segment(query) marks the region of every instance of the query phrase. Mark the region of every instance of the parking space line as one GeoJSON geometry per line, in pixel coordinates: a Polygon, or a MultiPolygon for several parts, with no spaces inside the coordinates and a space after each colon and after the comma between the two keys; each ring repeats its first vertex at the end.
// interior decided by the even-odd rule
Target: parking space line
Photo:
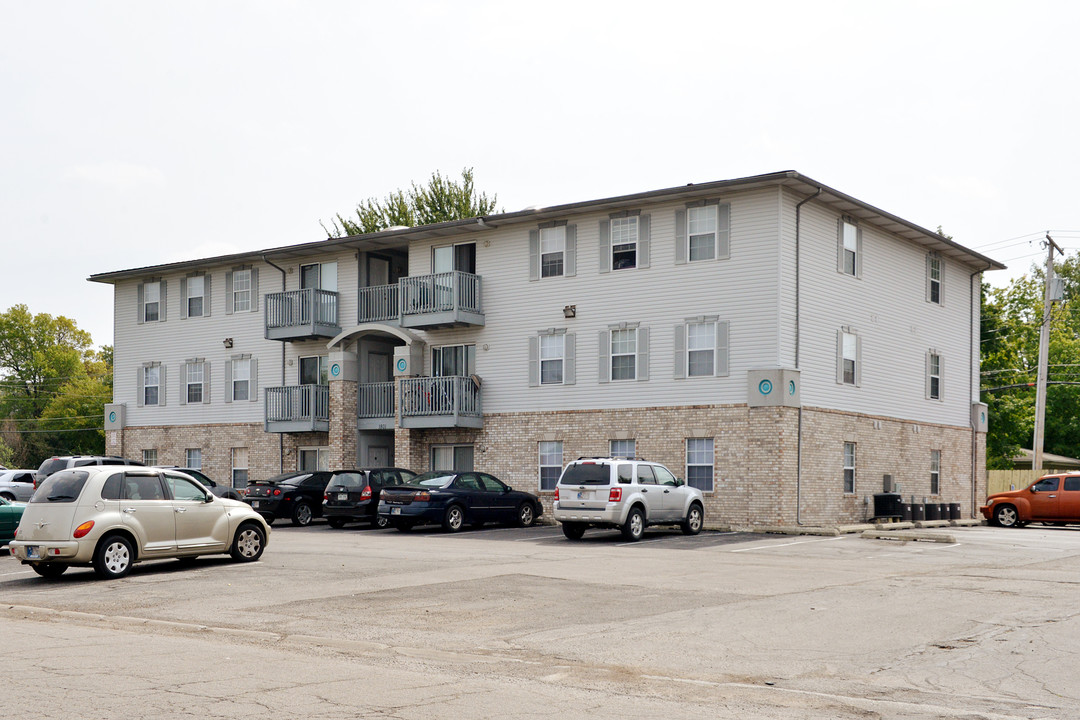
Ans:
{"type": "Polygon", "coordinates": [[[851,536],[840,536],[814,540],[796,541],[779,544],[760,546],[732,550],[728,551],[734,553],[776,548],[795,545],[806,544],[830,541],[844,540],[851,536]]]}

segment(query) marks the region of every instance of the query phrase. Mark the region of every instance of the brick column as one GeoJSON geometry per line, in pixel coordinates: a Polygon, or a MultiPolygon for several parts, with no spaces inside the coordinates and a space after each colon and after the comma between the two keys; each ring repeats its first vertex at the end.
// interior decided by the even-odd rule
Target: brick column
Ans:
{"type": "Polygon", "coordinates": [[[355,468],[358,462],[357,433],[358,375],[357,357],[354,352],[336,351],[330,354],[329,426],[330,469],[355,468]]]}

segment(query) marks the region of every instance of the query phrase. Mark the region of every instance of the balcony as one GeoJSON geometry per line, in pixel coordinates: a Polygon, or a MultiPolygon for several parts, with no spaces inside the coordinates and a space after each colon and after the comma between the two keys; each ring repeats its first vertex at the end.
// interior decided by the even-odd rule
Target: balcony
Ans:
{"type": "Polygon", "coordinates": [[[485,324],[481,301],[481,276],[454,270],[451,272],[401,278],[397,284],[360,288],[358,323],[377,322],[395,322],[404,328],[430,328],[485,324]]]}
{"type": "Polygon", "coordinates": [[[268,294],[265,297],[265,338],[272,340],[290,341],[321,338],[333,338],[341,332],[338,320],[338,296],[336,292],[309,288],[298,290],[268,294]]]}
{"type": "Polygon", "coordinates": [[[265,417],[264,428],[266,432],[283,433],[293,433],[318,431],[325,432],[329,431],[329,385],[298,385],[296,386],[270,387],[265,389],[265,417]]]}
{"type": "Polygon", "coordinates": [[[454,428],[458,427],[483,428],[480,385],[473,377],[456,376],[438,377],[405,378],[401,380],[401,396],[399,410],[399,425],[403,428],[454,428]]]}
{"type": "Polygon", "coordinates": [[[394,389],[395,383],[391,382],[363,383],[358,386],[357,428],[366,430],[375,429],[394,429],[394,389]]]}

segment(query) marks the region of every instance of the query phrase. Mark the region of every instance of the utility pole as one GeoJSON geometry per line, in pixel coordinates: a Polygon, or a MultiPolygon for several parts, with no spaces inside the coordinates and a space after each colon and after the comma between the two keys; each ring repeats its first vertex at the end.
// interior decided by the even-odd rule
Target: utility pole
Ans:
{"type": "Polygon", "coordinates": [[[1047,232],[1045,245],[1048,251],[1045,276],[1044,303],[1040,335],[1038,366],[1036,409],[1033,448],[1032,470],[1041,470],[1043,466],[1043,456],[1048,359],[1050,324],[1053,302],[1057,299],[1055,290],[1053,259],[1055,249],[1062,255],[1062,250],[1047,232]]]}

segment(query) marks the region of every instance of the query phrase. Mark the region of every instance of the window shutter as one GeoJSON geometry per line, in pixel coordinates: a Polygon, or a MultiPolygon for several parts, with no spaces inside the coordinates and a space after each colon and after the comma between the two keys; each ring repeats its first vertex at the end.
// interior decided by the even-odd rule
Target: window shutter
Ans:
{"type": "Polygon", "coordinates": [[[603,330],[599,332],[599,353],[599,383],[606,383],[610,382],[611,365],[610,330],[603,330]]]}
{"type": "Polygon", "coordinates": [[[159,316],[159,322],[165,322],[167,318],[167,283],[164,279],[160,281],[160,293],[159,316]]]}
{"type": "Polygon", "coordinates": [[[258,362],[257,358],[251,358],[249,362],[250,371],[249,392],[249,401],[256,402],[258,398],[258,362]]]}
{"type": "Polygon", "coordinates": [[[188,319],[188,314],[187,301],[188,297],[187,292],[187,277],[180,278],[180,319],[188,319]]]}
{"type": "Polygon", "coordinates": [[[939,306],[944,306],[945,292],[945,286],[944,288],[946,269],[946,263],[944,258],[939,258],[939,289],[938,302],[939,306]]]}
{"type": "Polygon", "coordinates": [[[258,268],[251,268],[251,297],[250,306],[251,312],[256,312],[258,309],[259,290],[258,289],[258,268]]]}
{"type": "Polygon", "coordinates": [[[137,370],[137,407],[144,407],[145,392],[144,391],[144,367],[139,367],[137,370]]]}
{"type": "Polygon", "coordinates": [[[716,255],[717,259],[725,259],[730,258],[730,204],[722,203],[717,206],[717,238],[716,255]]]}
{"type": "Polygon", "coordinates": [[[528,348],[529,358],[528,371],[529,387],[535,387],[540,384],[539,369],[539,339],[536,335],[528,337],[528,348]]]}
{"type": "Polygon", "coordinates": [[[927,351],[924,355],[924,399],[931,400],[931,352],[927,351]]]}
{"type": "Polygon", "coordinates": [[[650,266],[650,215],[640,215],[638,221],[638,237],[637,260],[637,267],[642,268],[646,268],[650,266]]]}
{"type": "Polygon", "coordinates": [[[167,367],[163,364],[159,366],[159,397],[158,404],[163,407],[166,405],[167,393],[167,367]]]}
{"type": "Polygon", "coordinates": [[[564,276],[576,276],[576,225],[567,225],[565,229],[564,275],[564,276]]]}
{"type": "Polygon", "coordinates": [[[716,376],[728,376],[730,373],[730,353],[729,330],[729,321],[720,321],[716,323],[716,341],[714,367],[716,376]]]}
{"type": "Polygon", "coordinates": [[[675,264],[686,264],[687,260],[687,215],[685,210],[677,210],[675,213],[675,264]]]}
{"type": "MultiPolygon", "coordinates": [[[[180,397],[179,401],[182,406],[187,404],[186,398],[187,396],[187,363],[181,363],[179,375],[180,397]]],[[[183,288],[183,280],[181,280],[181,285],[183,288]]]]}
{"type": "Polygon", "coordinates": [[[938,374],[939,378],[938,389],[938,401],[945,401],[945,395],[944,391],[945,385],[944,358],[939,353],[938,360],[938,374]]]}
{"type": "Polygon", "coordinates": [[[837,271],[841,273],[845,273],[844,256],[844,222],[843,218],[838,218],[837,223],[837,271]]]}
{"type": "Polygon", "coordinates": [[[862,369],[862,354],[861,350],[862,344],[862,339],[860,335],[856,335],[856,357],[855,364],[856,362],[855,383],[856,387],[861,387],[862,369]]]}
{"type": "Polygon", "coordinates": [[[931,302],[931,277],[932,257],[928,254],[925,258],[925,299],[927,302],[931,302]]]}
{"type": "Polygon", "coordinates": [[[233,275],[232,271],[227,271],[225,275],[225,312],[227,315],[233,313],[234,306],[233,287],[233,275]]]}
{"type": "Polygon", "coordinates": [[[842,384],[844,380],[843,369],[843,329],[837,331],[836,338],[836,382],[842,384]]]}
{"type": "Polygon", "coordinates": [[[538,229],[529,230],[529,280],[534,281],[540,279],[540,254],[539,231],[538,229]]]}
{"type": "Polygon", "coordinates": [[[611,251],[610,220],[601,220],[599,226],[599,273],[606,273],[610,271],[611,265],[611,251]]]}
{"type": "Polygon", "coordinates": [[[203,317],[209,317],[211,314],[211,276],[208,274],[203,277],[204,281],[203,312],[203,317]]]}
{"type": "Polygon", "coordinates": [[[858,279],[862,277],[863,255],[863,232],[861,228],[857,228],[856,252],[855,275],[858,279]]]}
{"type": "Polygon", "coordinates": [[[210,381],[211,373],[211,366],[210,362],[203,362],[203,380],[204,384],[203,389],[203,404],[209,404],[211,401],[210,391],[211,387],[210,381]]]}
{"type": "Polygon", "coordinates": [[[674,364],[674,379],[684,379],[686,375],[687,361],[686,356],[685,325],[680,323],[674,327],[673,342],[674,356],[673,360],[674,364]]]}
{"type": "Polygon", "coordinates": [[[638,328],[637,335],[636,379],[640,381],[645,381],[649,379],[649,329],[645,327],[638,328]]]}
{"type": "Polygon", "coordinates": [[[226,359],[224,373],[225,380],[224,395],[224,401],[227,403],[231,403],[233,399],[232,396],[233,392],[232,383],[232,362],[230,359],[226,359]]]}
{"type": "Polygon", "coordinates": [[[574,385],[576,382],[576,335],[573,333],[567,333],[564,337],[563,383],[567,385],[574,385]]]}
{"type": "Polygon", "coordinates": [[[141,325],[144,321],[144,283],[139,283],[137,287],[137,323],[141,325]]]}

